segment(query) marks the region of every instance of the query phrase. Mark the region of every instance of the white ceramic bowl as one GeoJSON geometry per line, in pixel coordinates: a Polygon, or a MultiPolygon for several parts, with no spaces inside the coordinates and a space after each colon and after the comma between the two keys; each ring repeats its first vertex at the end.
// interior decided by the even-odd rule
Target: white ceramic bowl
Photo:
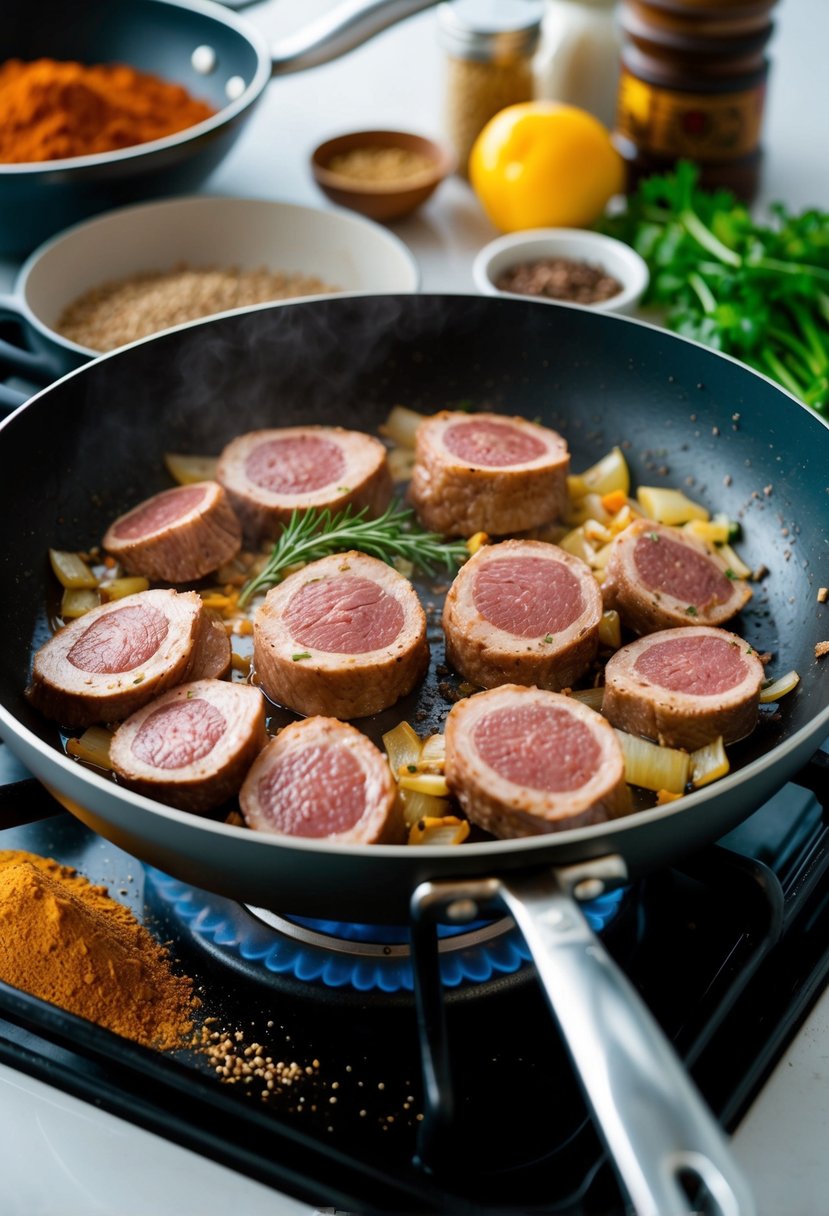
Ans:
{"type": "Polygon", "coordinates": [[[3,315],[16,314],[23,320],[31,345],[56,359],[64,372],[99,353],[65,339],[54,330],[65,307],[90,289],[106,281],[127,278],[142,272],[168,270],[179,264],[251,270],[261,268],[318,277],[348,293],[409,293],[419,289],[418,263],[403,242],[380,225],[351,213],[241,197],[198,196],[151,202],[118,209],[69,228],[34,251],[20,270],[13,295],[0,300],[3,315]]]}
{"type": "MultiPolygon", "coordinates": [[[[500,290],[495,284],[505,272],[518,265],[544,258],[561,257],[600,266],[622,284],[622,290],[608,299],[596,303],[578,306],[598,311],[628,314],[634,312],[648,283],[649,275],[646,263],[631,247],[611,237],[585,229],[548,228],[528,230],[507,234],[490,242],[477,255],[473,264],[473,276],[476,287],[483,295],[510,296],[516,294],[500,290]]],[[[541,296],[521,296],[547,303],[567,304],[571,302],[554,300],[541,296]]]]}

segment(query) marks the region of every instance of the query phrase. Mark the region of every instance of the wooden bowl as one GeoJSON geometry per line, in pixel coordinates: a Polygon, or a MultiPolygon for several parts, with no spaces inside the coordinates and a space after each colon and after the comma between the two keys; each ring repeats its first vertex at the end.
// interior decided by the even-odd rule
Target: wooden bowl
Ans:
{"type": "Polygon", "coordinates": [[[443,179],[454,170],[454,160],[450,153],[435,141],[413,133],[393,131],[358,131],[324,141],[313,151],[311,159],[312,173],[319,187],[332,202],[356,211],[373,220],[385,222],[410,214],[429,198],[443,179]],[[417,154],[429,161],[429,166],[409,177],[364,178],[333,171],[329,167],[333,158],[357,150],[396,149],[417,154]]]}

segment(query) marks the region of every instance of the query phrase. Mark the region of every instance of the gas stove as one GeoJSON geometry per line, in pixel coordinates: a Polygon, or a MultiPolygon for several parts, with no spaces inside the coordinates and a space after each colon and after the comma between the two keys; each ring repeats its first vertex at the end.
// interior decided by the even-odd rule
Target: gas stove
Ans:
{"type": "MultiPolygon", "coordinates": [[[[13,763],[0,794],[0,849],[25,849],[72,865],[130,907],[197,982],[204,1045],[165,1056],[142,1048],[0,984],[0,1070],[111,1114],[270,1189],[275,1211],[302,1210],[302,1205],[353,1213],[549,1212],[585,1216],[626,1212],[625,1201],[593,1126],[520,935],[510,920],[482,921],[463,929],[439,929],[437,963],[445,1015],[441,1043],[429,1042],[430,1056],[446,1060],[441,1108],[453,1112],[448,1126],[429,1104],[414,994],[416,966],[407,930],[322,922],[243,907],[153,870],[89,831],[35,786],[17,783],[13,763]]],[[[592,926],[650,1006],[724,1128],[734,1130],[824,986],[829,966],[829,754],[822,749],[800,775],[735,831],[701,853],[586,907],[592,926]]]]}

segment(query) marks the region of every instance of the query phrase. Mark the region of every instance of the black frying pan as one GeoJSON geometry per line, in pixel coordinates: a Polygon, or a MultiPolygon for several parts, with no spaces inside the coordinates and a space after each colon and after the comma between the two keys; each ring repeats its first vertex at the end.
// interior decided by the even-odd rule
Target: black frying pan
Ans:
{"type": "MultiPolygon", "coordinates": [[[[0,504],[6,524],[0,616],[0,731],[20,760],[87,824],[131,853],[180,878],[247,903],[300,914],[367,921],[403,921],[413,906],[420,921],[439,906],[448,915],[475,915],[495,902],[506,904],[523,929],[609,1145],[639,1211],[663,1215],[690,1210],[676,1176],[684,1170],[703,1177],[721,1213],[747,1213],[752,1207],[706,1112],[661,1036],[584,924],[569,892],[596,894],[720,837],[760,805],[804,763],[829,731],[829,671],[814,657],[815,644],[829,636],[829,615],[816,601],[817,586],[826,583],[829,427],[779,388],[727,358],[642,323],[567,307],[493,298],[424,296],[343,298],[267,307],[191,325],[96,360],[33,398],[0,427],[0,504]],[[733,773],[675,804],[595,827],[527,840],[438,848],[328,846],[316,841],[283,841],[166,808],[119,788],[63,756],[55,728],[30,709],[24,697],[32,648],[46,637],[47,547],[83,548],[99,539],[111,518],[168,483],[161,460],[165,451],[217,452],[230,437],[255,426],[334,421],[373,431],[395,402],[430,411],[458,401],[538,418],[567,435],[577,471],[622,442],[637,483],[691,486],[694,496],[744,523],[744,559],[769,570],[737,628],[754,647],[774,652],[773,672],[797,669],[802,683],[748,741],[732,749],[733,773]]],[[[420,692],[364,726],[374,734],[421,709],[423,731],[439,726],[449,706],[437,695],[434,671],[420,692]]]]}
{"type": "Polygon", "coordinates": [[[173,136],[119,151],[38,164],[0,164],[0,254],[22,254],[70,224],[111,206],[196,189],[230,150],[271,76],[315,66],[341,55],[397,21],[433,4],[437,0],[345,0],[317,22],[271,49],[256,28],[210,0],[83,0],[68,7],[65,0],[3,0],[0,28],[0,58],[76,60],[88,64],[120,62],[179,83],[217,109],[215,116],[173,136]]]}

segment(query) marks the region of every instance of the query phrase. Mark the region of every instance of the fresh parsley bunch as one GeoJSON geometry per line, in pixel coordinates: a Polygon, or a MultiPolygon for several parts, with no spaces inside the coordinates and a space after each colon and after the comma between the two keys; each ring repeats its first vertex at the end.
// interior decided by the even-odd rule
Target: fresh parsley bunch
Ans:
{"type": "Polygon", "coordinates": [[[680,161],[673,172],[644,179],[621,213],[604,219],[601,229],[633,246],[648,263],[651,278],[643,303],[665,308],[665,322],[670,329],[731,355],[766,374],[824,416],[829,415],[829,213],[813,209],[792,215],[782,203],[772,206],[768,223],[759,223],[729,190],[703,191],[698,185],[698,167],[680,161]]]}

